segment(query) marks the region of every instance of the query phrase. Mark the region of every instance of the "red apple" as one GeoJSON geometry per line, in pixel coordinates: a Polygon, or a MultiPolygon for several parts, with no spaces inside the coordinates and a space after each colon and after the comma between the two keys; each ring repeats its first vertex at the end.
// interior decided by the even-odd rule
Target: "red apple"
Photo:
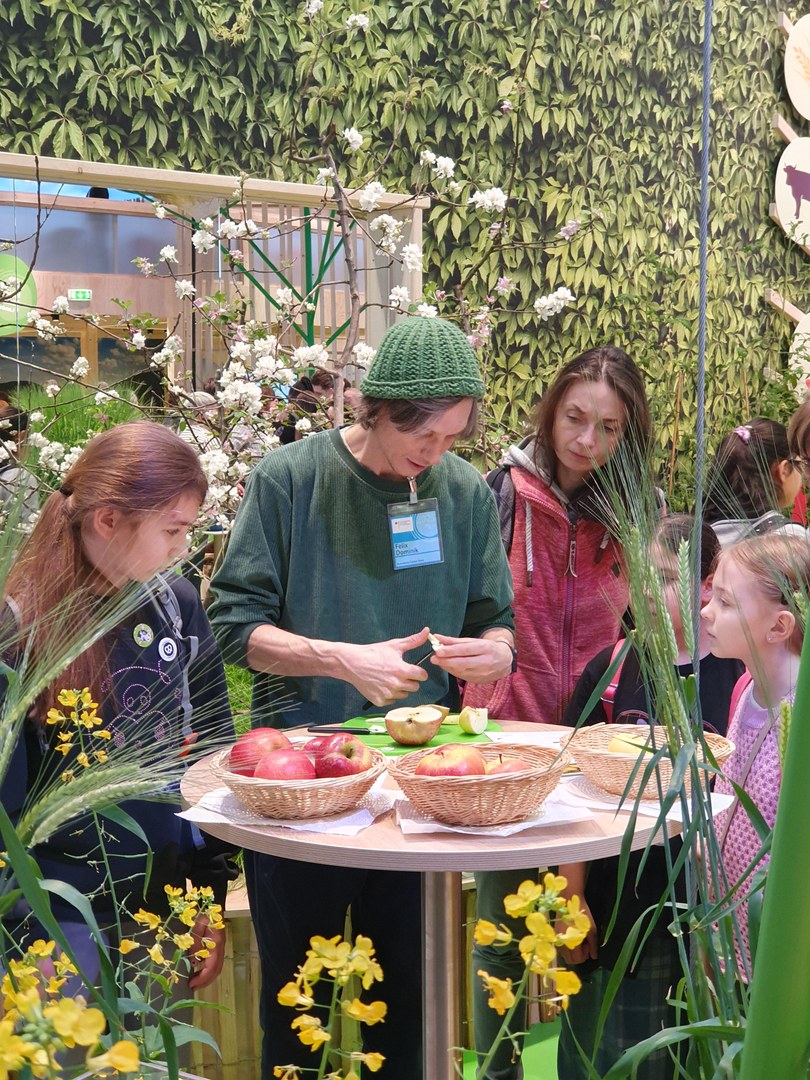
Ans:
{"type": "Polygon", "coordinates": [[[316,778],[315,766],[306,754],[293,748],[280,748],[272,751],[264,755],[255,767],[254,778],[261,779],[284,780],[307,780],[316,778]]]}
{"type": "Polygon", "coordinates": [[[373,764],[373,756],[368,746],[355,736],[351,735],[338,734],[331,737],[320,752],[316,755],[315,766],[319,778],[347,776],[365,771],[373,764]]]}
{"type": "Polygon", "coordinates": [[[313,757],[321,753],[326,744],[332,736],[328,735],[320,735],[309,740],[304,744],[303,749],[309,756],[313,757]]]}
{"type": "Polygon", "coordinates": [[[272,751],[279,749],[290,749],[292,744],[286,735],[277,729],[268,727],[259,727],[246,732],[240,736],[232,748],[229,756],[228,767],[230,771],[247,776],[253,776],[255,768],[259,760],[272,751]]]}
{"type": "Polygon", "coordinates": [[[500,758],[487,762],[485,768],[486,775],[496,775],[523,772],[533,767],[531,763],[519,757],[500,758]]]}
{"type": "Polygon", "coordinates": [[[481,754],[475,747],[450,744],[438,749],[422,758],[414,770],[415,774],[427,776],[459,776],[484,775],[486,766],[485,760],[481,754]]]}

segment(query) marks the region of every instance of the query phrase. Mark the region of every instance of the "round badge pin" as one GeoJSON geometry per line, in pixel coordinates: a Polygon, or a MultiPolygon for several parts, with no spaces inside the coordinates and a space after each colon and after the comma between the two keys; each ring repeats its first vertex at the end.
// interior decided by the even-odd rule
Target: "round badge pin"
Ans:
{"type": "Polygon", "coordinates": [[[139,647],[144,648],[148,647],[154,639],[154,634],[151,628],[147,624],[141,623],[136,625],[133,631],[133,638],[135,642],[139,647]]]}
{"type": "Polygon", "coordinates": [[[158,652],[160,657],[166,661],[171,661],[176,658],[178,651],[176,642],[170,638],[162,638],[158,645],[158,652]]]}

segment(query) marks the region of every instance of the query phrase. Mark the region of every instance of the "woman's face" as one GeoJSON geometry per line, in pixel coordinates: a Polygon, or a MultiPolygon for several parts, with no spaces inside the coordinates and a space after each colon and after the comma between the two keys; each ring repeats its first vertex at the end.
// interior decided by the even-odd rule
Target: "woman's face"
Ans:
{"type": "Polygon", "coordinates": [[[593,470],[605,464],[620,442],[626,426],[626,410],[618,394],[605,382],[595,382],[579,379],[567,389],[556,409],[552,431],[552,446],[556,459],[556,483],[568,495],[586,481],[593,470]]]}

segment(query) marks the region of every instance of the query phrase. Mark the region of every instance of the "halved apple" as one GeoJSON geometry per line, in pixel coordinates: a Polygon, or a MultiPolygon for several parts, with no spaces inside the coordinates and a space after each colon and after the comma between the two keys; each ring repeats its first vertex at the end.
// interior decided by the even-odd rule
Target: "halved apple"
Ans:
{"type": "Polygon", "coordinates": [[[466,706],[461,711],[458,718],[458,724],[461,730],[468,734],[478,735],[483,733],[486,729],[488,725],[488,711],[486,707],[478,708],[466,706]]]}
{"type": "Polygon", "coordinates": [[[424,745],[437,733],[445,715],[442,707],[430,705],[411,707],[399,707],[389,711],[384,718],[386,729],[393,740],[401,745],[416,746],[424,745]]]}

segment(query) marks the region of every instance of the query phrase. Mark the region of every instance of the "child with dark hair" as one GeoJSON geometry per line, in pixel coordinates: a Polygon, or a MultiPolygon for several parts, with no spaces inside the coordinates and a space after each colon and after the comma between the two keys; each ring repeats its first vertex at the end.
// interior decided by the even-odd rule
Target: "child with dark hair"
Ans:
{"type": "Polygon", "coordinates": [[[785,518],[784,513],[792,507],[802,485],[802,471],[799,460],[792,451],[785,426],[777,421],[759,417],[736,428],[722,439],[717,449],[708,477],[705,516],[712,525],[723,548],[745,537],[775,531],[790,535],[808,536],[804,529],[785,518]]]}
{"type": "Polygon", "coordinates": [[[9,523],[26,523],[35,515],[39,507],[38,487],[36,478],[20,460],[20,451],[26,433],[28,422],[28,414],[10,403],[0,403],[0,523],[4,526],[9,523]]]}

